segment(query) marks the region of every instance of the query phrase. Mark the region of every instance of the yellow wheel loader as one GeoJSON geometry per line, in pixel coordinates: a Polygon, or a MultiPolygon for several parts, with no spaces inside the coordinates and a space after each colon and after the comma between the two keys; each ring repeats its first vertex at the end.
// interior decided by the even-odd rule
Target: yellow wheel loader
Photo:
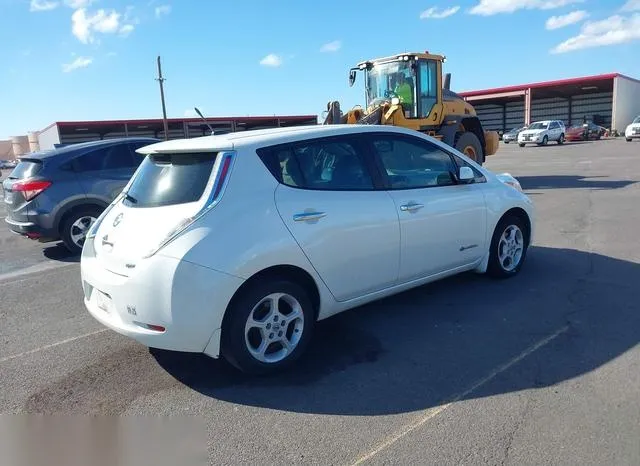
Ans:
{"type": "Polygon", "coordinates": [[[484,163],[486,157],[497,153],[499,141],[498,133],[493,131],[485,131],[473,107],[460,96],[450,90],[451,75],[447,74],[443,85],[442,68],[445,56],[426,53],[407,53],[361,62],[349,71],[349,85],[353,87],[358,71],[364,72],[364,81],[366,104],[365,110],[358,106],[343,115],[338,101],[330,101],[327,106],[327,114],[323,124],[379,124],[400,126],[428,134],[455,148],[480,164],[484,163]]]}

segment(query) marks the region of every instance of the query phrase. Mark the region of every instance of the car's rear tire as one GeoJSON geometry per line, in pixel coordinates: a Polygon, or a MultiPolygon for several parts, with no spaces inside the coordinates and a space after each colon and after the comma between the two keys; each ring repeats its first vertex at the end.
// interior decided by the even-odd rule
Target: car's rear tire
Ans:
{"type": "Polygon", "coordinates": [[[73,254],[80,254],[87,234],[89,229],[101,214],[103,210],[96,206],[89,206],[85,207],[77,208],[65,217],[60,227],[60,235],[65,247],[73,254]]]}
{"type": "Polygon", "coordinates": [[[523,143],[519,143],[520,148],[521,147],[525,147],[525,144],[523,143]]]}
{"type": "Polygon", "coordinates": [[[626,138],[627,143],[628,142],[632,142],[632,138],[626,138]]]}
{"type": "Polygon", "coordinates": [[[527,224],[520,216],[512,214],[507,214],[498,223],[494,231],[491,241],[487,274],[495,278],[508,278],[518,274],[525,260],[528,249],[530,233],[527,224]]]}
{"type": "Polygon", "coordinates": [[[221,339],[221,354],[227,361],[241,371],[253,375],[264,375],[281,370],[295,363],[304,352],[310,341],[315,324],[315,312],[311,298],[304,287],[286,278],[270,278],[251,283],[236,296],[227,310],[223,324],[221,339]]]}
{"type": "Polygon", "coordinates": [[[558,144],[561,145],[564,143],[565,139],[564,133],[562,134],[561,134],[558,140],[558,144]]]}

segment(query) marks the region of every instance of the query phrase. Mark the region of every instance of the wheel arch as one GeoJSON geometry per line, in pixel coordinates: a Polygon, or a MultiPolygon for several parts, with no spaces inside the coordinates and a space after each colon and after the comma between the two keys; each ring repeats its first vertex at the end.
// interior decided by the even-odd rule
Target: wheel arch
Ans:
{"type": "Polygon", "coordinates": [[[519,207],[513,207],[508,210],[500,217],[496,223],[497,226],[505,217],[510,216],[515,216],[521,219],[524,223],[527,231],[526,232],[528,244],[529,247],[531,238],[532,230],[532,223],[530,218],[527,212],[523,208],[519,207]]]}
{"type": "Polygon", "coordinates": [[[97,208],[103,210],[109,205],[100,199],[88,198],[83,199],[72,202],[66,205],[58,212],[54,225],[55,230],[60,234],[62,226],[67,219],[77,211],[87,208],[97,208]]]}
{"type": "Polygon", "coordinates": [[[290,280],[304,288],[309,294],[313,307],[315,319],[318,319],[320,308],[320,291],[316,282],[309,272],[298,266],[285,264],[268,267],[255,273],[242,283],[233,295],[228,304],[222,320],[222,328],[224,329],[225,323],[228,318],[229,314],[228,310],[231,309],[237,300],[248,287],[259,281],[276,278],[284,278],[290,280]]]}

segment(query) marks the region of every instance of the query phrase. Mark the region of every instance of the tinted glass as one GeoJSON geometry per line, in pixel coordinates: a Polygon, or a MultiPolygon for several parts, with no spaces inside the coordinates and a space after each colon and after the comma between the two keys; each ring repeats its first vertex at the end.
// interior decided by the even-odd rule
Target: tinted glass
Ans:
{"type": "Polygon", "coordinates": [[[400,138],[392,136],[382,136],[374,138],[372,143],[383,164],[392,189],[418,188],[451,185],[455,183],[452,173],[455,173],[456,169],[449,155],[434,145],[430,143],[407,138],[400,138]]]}
{"type": "Polygon", "coordinates": [[[129,168],[134,166],[133,155],[127,144],[120,144],[98,149],[85,154],[79,157],[74,160],[74,167],[76,171],[93,171],[129,168]]]}
{"type": "Polygon", "coordinates": [[[42,167],[42,163],[34,161],[22,160],[16,166],[7,178],[16,179],[26,179],[34,176],[40,171],[42,167]]]}
{"type": "Polygon", "coordinates": [[[133,181],[127,193],[133,198],[127,203],[132,207],[155,207],[194,202],[201,198],[211,174],[216,158],[217,153],[190,153],[188,154],[168,154],[147,156],[140,166],[138,174],[133,181]]]}
{"type": "Polygon", "coordinates": [[[315,141],[308,143],[295,145],[276,150],[275,154],[281,173],[281,179],[284,184],[291,186],[309,189],[336,190],[360,190],[373,189],[373,182],[361,156],[353,145],[347,141],[331,142],[315,141]]]}

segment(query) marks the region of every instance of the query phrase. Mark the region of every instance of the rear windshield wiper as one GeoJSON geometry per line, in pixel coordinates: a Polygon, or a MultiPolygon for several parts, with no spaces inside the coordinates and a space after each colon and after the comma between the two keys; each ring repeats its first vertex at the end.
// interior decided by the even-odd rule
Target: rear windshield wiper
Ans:
{"type": "Polygon", "coordinates": [[[136,199],[129,194],[125,192],[124,195],[125,199],[131,202],[131,203],[136,204],[138,202],[137,199],[136,199]]]}

